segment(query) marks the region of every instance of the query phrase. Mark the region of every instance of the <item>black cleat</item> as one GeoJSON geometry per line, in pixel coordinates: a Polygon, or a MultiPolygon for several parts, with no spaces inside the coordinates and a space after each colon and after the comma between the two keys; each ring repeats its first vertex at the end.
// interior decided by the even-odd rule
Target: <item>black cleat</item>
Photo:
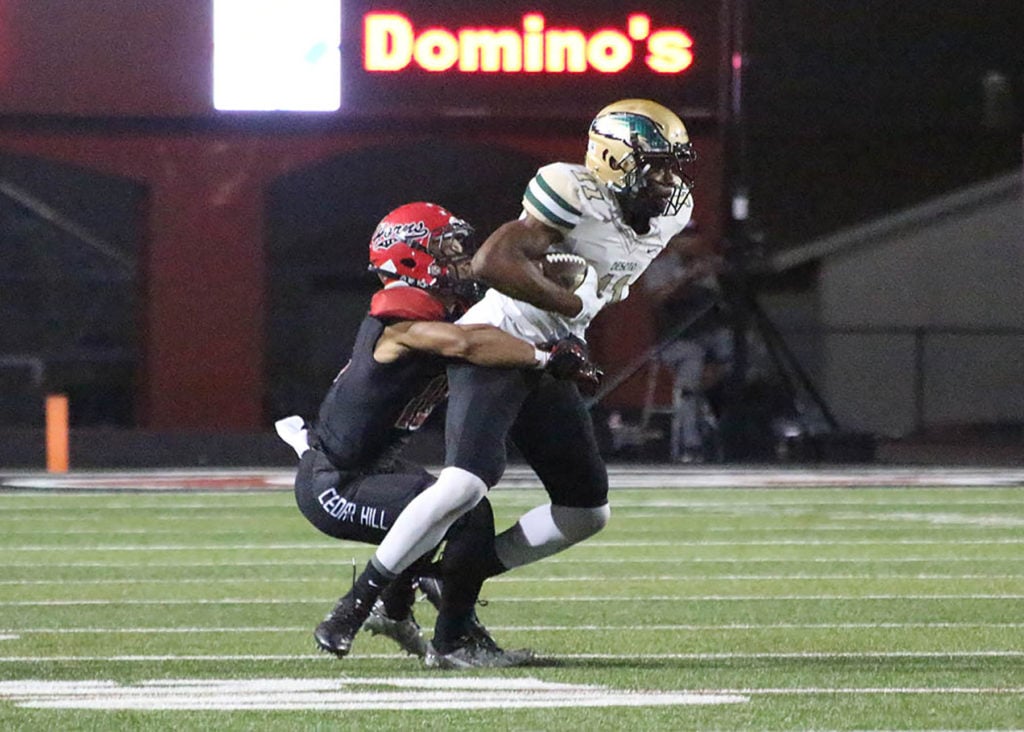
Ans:
{"type": "Polygon", "coordinates": [[[314,632],[314,636],[317,646],[322,650],[339,657],[344,657],[349,653],[353,641],[357,633],[369,615],[370,608],[366,607],[358,600],[346,595],[339,600],[334,608],[317,627],[314,632]]]}
{"type": "Polygon", "coordinates": [[[443,585],[441,580],[435,577],[429,576],[418,576],[413,582],[413,589],[419,589],[435,609],[440,609],[442,590],[443,585]]]}
{"type": "Polygon", "coordinates": [[[383,635],[391,639],[409,654],[424,658],[427,648],[427,643],[422,635],[420,627],[416,621],[411,610],[405,620],[397,620],[388,616],[383,602],[378,600],[371,611],[363,627],[374,635],[383,635]]]}
{"type": "Polygon", "coordinates": [[[447,669],[504,668],[529,665],[536,659],[534,653],[528,649],[505,651],[494,645],[492,647],[480,644],[467,635],[460,640],[456,647],[444,653],[437,651],[432,643],[428,643],[424,663],[428,668],[447,669]]]}
{"type": "MultiPolygon", "coordinates": [[[[481,622],[474,611],[465,634],[467,638],[479,646],[498,653],[504,652],[481,622]]],[[[419,576],[414,580],[413,587],[420,590],[429,602],[433,605],[435,609],[440,610],[443,581],[437,577],[429,576],[419,576]]],[[[479,602],[483,605],[487,603],[479,602]]]]}
{"type": "Polygon", "coordinates": [[[504,652],[502,648],[498,645],[484,625],[483,625],[474,611],[469,622],[469,626],[467,632],[467,637],[479,646],[497,652],[504,652]]]}

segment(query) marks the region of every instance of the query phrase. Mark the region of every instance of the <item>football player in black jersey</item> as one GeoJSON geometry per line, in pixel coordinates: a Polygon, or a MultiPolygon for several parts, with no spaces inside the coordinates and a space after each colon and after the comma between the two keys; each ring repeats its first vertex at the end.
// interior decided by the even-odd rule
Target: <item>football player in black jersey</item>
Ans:
{"type": "MultiPolygon", "coordinates": [[[[488,325],[455,326],[452,322],[472,302],[475,285],[466,278],[472,253],[468,241],[472,228],[436,203],[409,203],[390,212],[376,228],[369,247],[370,267],[385,285],[371,300],[369,311],[358,332],[350,360],[335,379],[323,401],[316,422],[307,428],[299,416],[278,421],[277,431],[301,456],[294,491],[300,511],[319,531],[336,538],[378,544],[407,503],[437,479],[420,466],[403,459],[399,454],[404,443],[447,395],[446,365],[453,359],[485,366],[540,369],[563,378],[584,378],[590,366],[580,344],[568,338],[545,351],[488,325]]],[[[432,559],[432,549],[394,580],[382,578],[380,599],[344,597],[366,619],[365,628],[395,639],[408,652],[423,656],[427,647],[412,613],[414,585],[432,559]]],[[[486,498],[457,521],[445,535],[446,547],[439,566],[442,577],[468,558],[479,554],[494,538],[494,519],[486,498]]],[[[341,657],[347,654],[359,625],[340,631],[325,620],[313,633],[320,648],[341,657]]],[[[473,630],[499,666],[523,660],[497,647],[477,621],[473,630]]]]}

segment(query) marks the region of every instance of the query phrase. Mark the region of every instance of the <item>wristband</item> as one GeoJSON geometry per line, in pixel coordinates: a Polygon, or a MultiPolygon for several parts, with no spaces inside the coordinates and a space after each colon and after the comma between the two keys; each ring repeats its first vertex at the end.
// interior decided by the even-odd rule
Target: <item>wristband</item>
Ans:
{"type": "Polygon", "coordinates": [[[551,355],[549,352],[534,348],[534,357],[535,363],[534,368],[539,369],[544,369],[549,360],[551,355]]]}

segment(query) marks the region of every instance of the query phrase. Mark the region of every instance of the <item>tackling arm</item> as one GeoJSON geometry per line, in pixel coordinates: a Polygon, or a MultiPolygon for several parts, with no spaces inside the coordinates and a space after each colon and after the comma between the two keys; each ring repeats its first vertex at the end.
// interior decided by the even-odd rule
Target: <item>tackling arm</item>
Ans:
{"type": "Polygon", "coordinates": [[[493,232],[480,247],[472,261],[474,276],[511,297],[530,303],[539,308],[572,317],[580,313],[584,303],[578,296],[554,283],[543,275],[538,263],[550,246],[562,240],[562,233],[527,214],[524,218],[506,223],[493,232]]]}
{"type": "Polygon", "coordinates": [[[392,362],[410,351],[421,351],[445,357],[462,359],[481,366],[516,368],[531,368],[543,365],[534,346],[489,325],[461,325],[432,321],[404,321],[386,327],[374,350],[374,358],[379,362],[392,362]]]}

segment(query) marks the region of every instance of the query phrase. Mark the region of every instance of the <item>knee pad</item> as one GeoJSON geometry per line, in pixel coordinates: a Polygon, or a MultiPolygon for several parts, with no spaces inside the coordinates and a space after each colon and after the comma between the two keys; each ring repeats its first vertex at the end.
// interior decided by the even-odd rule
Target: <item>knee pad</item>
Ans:
{"type": "Polygon", "coordinates": [[[608,523],[610,516],[610,507],[607,503],[601,506],[590,508],[583,508],[551,505],[551,517],[558,529],[566,539],[572,543],[576,543],[584,540],[602,530],[608,523]]]}
{"type": "Polygon", "coordinates": [[[443,486],[446,506],[451,514],[457,517],[462,515],[474,508],[486,495],[488,491],[488,485],[478,476],[468,471],[454,467],[445,467],[439,474],[435,486],[443,486]]]}

